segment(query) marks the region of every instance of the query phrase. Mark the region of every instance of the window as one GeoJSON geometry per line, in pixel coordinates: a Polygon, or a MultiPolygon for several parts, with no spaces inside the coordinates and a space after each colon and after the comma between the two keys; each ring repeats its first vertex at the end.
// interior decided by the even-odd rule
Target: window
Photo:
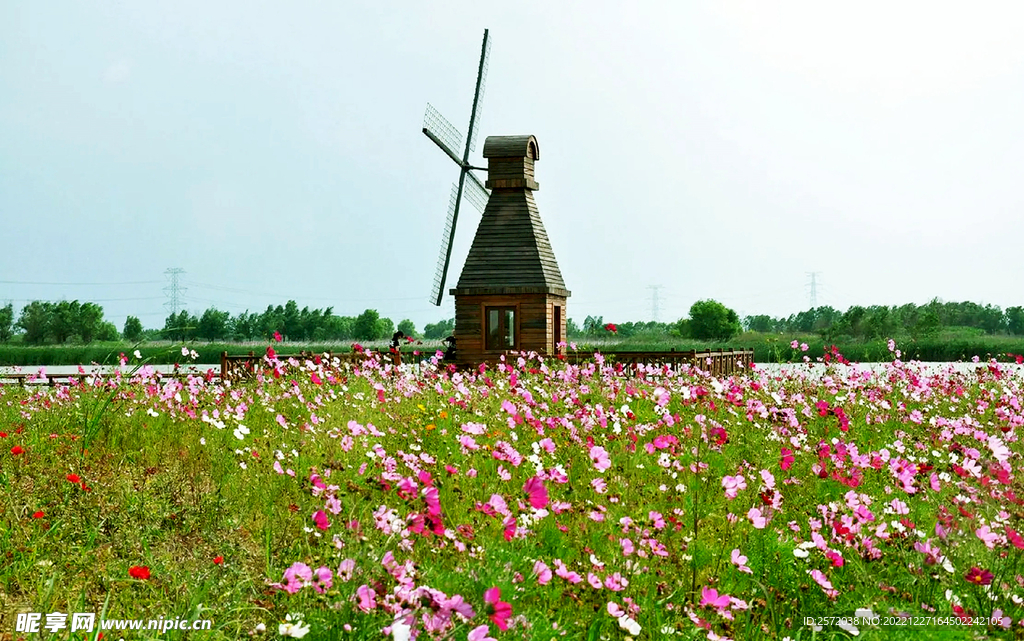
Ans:
{"type": "Polygon", "coordinates": [[[515,308],[509,307],[487,307],[485,311],[486,321],[486,350],[500,350],[515,349],[516,345],[515,328],[515,308]]]}

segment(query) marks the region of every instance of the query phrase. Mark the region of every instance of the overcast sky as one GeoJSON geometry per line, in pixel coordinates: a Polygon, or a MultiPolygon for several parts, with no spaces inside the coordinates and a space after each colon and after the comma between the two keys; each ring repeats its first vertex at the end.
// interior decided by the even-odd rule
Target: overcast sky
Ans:
{"type": "MultiPolygon", "coordinates": [[[[934,297],[1010,306],[1024,304],[1020,284],[1024,155],[1024,4],[943,3],[580,2],[451,3],[437,2],[7,2],[0,6],[0,301],[97,300],[120,329],[127,314],[139,315],[146,327],[163,327],[168,268],[181,268],[186,308],[259,311],[290,299],[350,316],[372,307],[397,321],[409,317],[419,326],[454,315],[452,298],[438,309],[428,301],[449,194],[458,168],[420,132],[427,101],[465,133],[484,28],[493,40],[479,135],[536,135],[541,148],[536,199],[568,289],[568,315],[580,323],[590,313],[610,322],[651,320],[657,290],[659,321],[677,320],[700,298],[715,298],[744,314],[788,315],[810,306],[810,272],[817,272],[817,301],[844,310],[851,305],[924,303],[934,297]]],[[[457,281],[480,214],[463,207],[448,286],[457,281]]]]}

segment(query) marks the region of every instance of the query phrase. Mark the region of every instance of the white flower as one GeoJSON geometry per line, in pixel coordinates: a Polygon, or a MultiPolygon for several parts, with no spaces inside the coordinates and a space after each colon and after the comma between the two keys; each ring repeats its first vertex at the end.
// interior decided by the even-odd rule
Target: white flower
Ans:
{"type": "Polygon", "coordinates": [[[301,638],[305,636],[310,630],[309,626],[305,625],[301,614],[290,614],[286,616],[286,622],[279,624],[279,634],[284,637],[301,638]]]}
{"type": "Polygon", "coordinates": [[[240,423],[236,428],[233,433],[235,437],[239,440],[244,440],[244,436],[250,433],[250,431],[247,427],[240,423]]]}
{"type": "Polygon", "coordinates": [[[617,619],[619,626],[630,634],[635,636],[639,634],[641,630],[641,626],[634,620],[627,615],[622,615],[617,619]]]}
{"type": "Polygon", "coordinates": [[[411,627],[403,622],[402,620],[395,620],[391,626],[391,631],[395,641],[410,641],[411,637],[411,627]]]}
{"type": "Polygon", "coordinates": [[[188,356],[189,354],[189,350],[187,347],[183,346],[181,349],[181,352],[182,356],[188,356]]]}
{"type": "Polygon", "coordinates": [[[142,357],[140,350],[136,350],[134,351],[134,355],[137,359],[141,359],[142,357]]]}
{"type": "Polygon", "coordinates": [[[794,549],[793,553],[797,558],[801,558],[803,559],[809,557],[809,552],[799,547],[794,549]]]}

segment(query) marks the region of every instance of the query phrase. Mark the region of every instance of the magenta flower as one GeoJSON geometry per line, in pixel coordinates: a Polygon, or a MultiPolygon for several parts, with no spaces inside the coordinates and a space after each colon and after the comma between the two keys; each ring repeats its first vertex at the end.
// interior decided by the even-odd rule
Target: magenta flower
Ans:
{"type": "Polygon", "coordinates": [[[504,631],[508,629],[508,620],[512,614],[512,609],[510,604],[500,600],[500,588],[496,587],[492,587],[485,592],[484,598],[485,602],[488,606],[488,615],[491,620],[500,630],[504,631]]]}
{"type": "Polygon", "coordinates": [[[326,513],[322,510],[318,510],[311,516],[317,528],[323,531],[327,530],[330,525],[326,513]]]}
{"type": "Polygon", "coordinates": [[[527,493],[529,502],[533,508],[540,509],[547,507],[549,500],[548,493],[542,480],[538,476],[533,476],[527,481],[523,487],[524,492],[527,493]]]}
{"type": "Polygon", "coordinates": [[[700,607],[712,607],[719,610],[730,606],[730,597],[725,594],[719,594],[716,589],[703,586],[701,592],[701,598],[700,607]]]}
{"type": "Polygon", "coordinates": [[[795,457],[793,451],[786,448],[782,448],[781,451],[780,468],[784,471],[788,471],[792,466],[795,461],[795,457]]]}

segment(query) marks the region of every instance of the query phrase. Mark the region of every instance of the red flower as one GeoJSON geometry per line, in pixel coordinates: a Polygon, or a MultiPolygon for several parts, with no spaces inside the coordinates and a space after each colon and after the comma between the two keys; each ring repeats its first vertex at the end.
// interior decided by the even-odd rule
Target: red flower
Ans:
{"type": "Polygon", "coordinates": [[[74,484],[78,484],[81,482],[81,478],[76,474],[71,473],[66,476],[66,480],[74,484]]]}
{"type": "Polygon", "coordinates": [[[604,329],[613,333],[617,333],[617,327],[614,323],[609,323],[604,326],[604,329]]]}
{"type": "Polygon", "coordinates": [[[283,340],[282,336],[279,331],[275,331],[273,337],[276,342],[280,342],[283,340]]]}
{"type": "Polygon", "coordinates": [[[25,452],[25,450],[19,445],[14,445],[10,450],[11,454],[14,455],[19,455],[25,452]]]}
{"type": "Polygon", "coordinates": [[[0,438],[5,438],[9,435],[6,432],[0,431],[0,438]]]}
{"type": "Polygon", "coordinates": [[[216,556],[213,560],[213,564],[219,565],[223,564],[224,560],[224,556],[216,556]]]}
{"type": "Polygon", "coordinates": [[[353,343],[352,346],[353,350],[358,353],[363,353],[364,349],[361,345],[357,343],[353,343]]]}
{"type": "Polygon", "coordinates": [[[40,519],[44,517],[45,516],[44,512],[40,511],[37,511],[33,513],[32,518],[35,519],[40,519]]]}
{"type": "Polygon", "coordinates": [[[149,579],[151,575],[148,566],[132,566],[128,572],[130,577],[135,579],[144,580],[149,579]]]}
{"type": "Polygon", "coordinates": [[[978,585],[990,585],[993,579],[993,575],[990,571],[981,569],[975,566],[966,572],[965,579],[969,582],[978,585]]]}
{"type": "Polygon", "coordinates": [[[270,346],[268,346],[266,352],[266,354],[267,358],[272,359],[276,358],[276,354],[274,349],[270,346]]]}

